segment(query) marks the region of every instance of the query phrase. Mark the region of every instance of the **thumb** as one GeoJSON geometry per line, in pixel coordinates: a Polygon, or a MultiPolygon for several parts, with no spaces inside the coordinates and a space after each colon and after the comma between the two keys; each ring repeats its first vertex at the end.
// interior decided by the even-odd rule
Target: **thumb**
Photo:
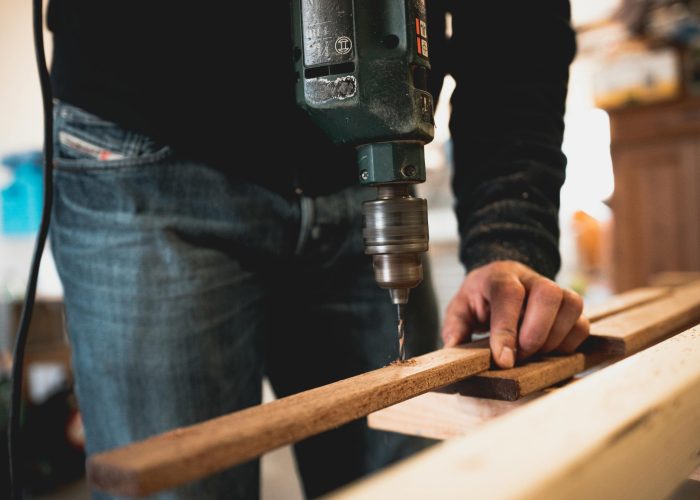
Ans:
{"type": "Polygon", "coordinates": [[[490,343],[493,359],[499,367],[506,369],[515,366],[518,323],[526,292],[524,285],[513,275],[508,275],[493,278],[486,291],[491,310],[490,324],[491,326],[490,343]]]}

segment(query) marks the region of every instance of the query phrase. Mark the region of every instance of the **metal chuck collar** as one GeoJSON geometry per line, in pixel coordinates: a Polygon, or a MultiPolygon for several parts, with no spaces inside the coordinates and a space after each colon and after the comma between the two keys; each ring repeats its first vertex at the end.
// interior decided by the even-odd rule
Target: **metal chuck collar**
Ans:
{"type": "Polygon", "coordinates": [[[366,254],[373,256],[375,278],[379,286],[389,290],[394,304],[407,304],[410,289],[415,288],[423,280],[422,253],[427,252],[429,239],[426,200],[412,196],[410,184],[388,184],[378,186],[378,199],[363,202],[364,224],[363,235],[366,254]]]}

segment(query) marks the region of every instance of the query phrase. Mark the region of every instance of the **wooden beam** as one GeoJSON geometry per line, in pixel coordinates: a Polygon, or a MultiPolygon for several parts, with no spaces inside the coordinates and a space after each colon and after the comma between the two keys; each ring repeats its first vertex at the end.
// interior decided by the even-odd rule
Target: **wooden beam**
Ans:
{"type": "Polygon", "coordinates": [[[604,318],[632,308],[658,299],[669,294],[672,291],[667,287],[641,287],[614,296],[607,300],[603,303],[598,305],[585,308],[584,314],[589,320],[592,323],[604,318]]]}
{"type": "Polygon", "coordinates": [[[450,498],[468,493],[470,497],[484,499],[516,498],[520,499],[623,498],[648,499],[665,498],[700,465],[700,326],[694,328],[589,376],[573,385],[542,398],[484,425],[478,430],[464,437],[450,440],[331,496],[336,499],[413,498],[450,498]]]}
{"type": "Polygon", "coordinates": [[[429,392],[373,413],[368,416],[368,424],[371,428],[440,440],[462,436],[477,429],[482,424],[507,413],[541,396],[543,392],[514,401],[504,401],[469,397],[443,392],[429,392]]]}
{"type": "Polygon", "coordinates": [[[700,284],[694,284],[679,287],[674,289],[672,294],[667,297],[598,321],[591,326],[591,337],[587,340],[585,348],[587,351],[621,356],[626,356],[637,352],[700,320],[700,284]]]}
{"type": "Polygon", "coordinates": [[[88,460],[88,477],[93,488],[121,495],[135,496],[148,495],[196,480],[257,457],[266,452],[336,427],[383,408],[487,369],[490,361],[490,351],[483,342],[454,348],[444,349],[321,387],[184,428],[174,430],[122,448],[94,455],[88,460]]]}

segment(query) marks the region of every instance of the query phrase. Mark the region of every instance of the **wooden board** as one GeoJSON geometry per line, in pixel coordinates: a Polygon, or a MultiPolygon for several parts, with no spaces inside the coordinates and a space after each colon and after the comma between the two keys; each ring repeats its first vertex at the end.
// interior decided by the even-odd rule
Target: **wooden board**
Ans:
{"type": "Polygon", "coordinates": [[[663,272],[652,275],[649,280],[649,285],[652,287],[675,287],[689,284],[695,281],[700,282],[700,272],[688,271],[666,271],[668,272],[663,272]]]}
{"type": "Polygon", "coordinates": [[[691,324],[700,320],[700,285],[694,283],[690,285],[675,288],[672,294],[667,297],[604,319],[591,325],[591,337],[586,342],[586,350],[593,352],[622,356],[633,354],[691,324]]]}
{"type": "Polygon", "coordinates": [[[445,392],[429,392],[373,413],[368,416],[368,425],[372,428],[440,440],[462,436],[477,429],[482,424],[511,411],[539,397],[545,393],[539,393],[514,401],[505,401],[467,397],[445,392]]]}
{"type": "Polygon", "coordinates": [[[489,368],[490,352],[485,342],[453,348],[444,349],[331,384],[184,428],[179,429],[118,449],[94,455],[88,460],[88,478],[93,488],[117,494],[132,496],[147,495],[201,478],[257,457],[268,451],[339,426],[377,410],[464,378],[489,368]]]}
{"type": "Polygon", "coordinates": [[[416,498],[456,498],[468,494],[470,498],[489,499],[548,499],[631,498],[643,500],[665,498],[700,465],[700,325],[589,376],[567,388],[555,392],[488,423],[467,436],[450,440],[331,496],[337,499],[416,498]]]}
{"type": "Polygon", "coordinates": [[[581,353],[576,353],[572,355],[560,356],[548,356],[507,370],[489,370],[446,387],[444,391],[451,392],[467,396],[514,401],[543,389],[568,378],[584,370],[586,365],[585,355],[581,353]]]}
{"type": "Polygon", "coordinates": [[[668,287],[642,287],[619,294],[612,297],[601,304],[585,308],[584,314],[589,320],[592,323],[609,316],[658,299],[672,292],[668,287]]]}

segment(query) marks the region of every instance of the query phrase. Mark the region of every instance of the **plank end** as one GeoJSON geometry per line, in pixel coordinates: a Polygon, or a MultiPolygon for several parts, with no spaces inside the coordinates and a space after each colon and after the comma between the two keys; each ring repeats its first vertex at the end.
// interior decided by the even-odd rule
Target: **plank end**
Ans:
{"type": "Polygon", "coordinates": [[[590,335],[583,343],[579,350],[587,355],[592,354],[607,356],[624,356],[629,354],[626,341],[622,338],[613,337],[597,336],[590,335]]]}
{"type": "Polygon", "coordinates": [[[440,392],[456,393],[464,396],[511,401],[519,400],[522,396],[520,386],[517,380],[495,377],[488,377],[479,375],[475,375],[467,379],[449,385],[441,389],[440,392]]]}

